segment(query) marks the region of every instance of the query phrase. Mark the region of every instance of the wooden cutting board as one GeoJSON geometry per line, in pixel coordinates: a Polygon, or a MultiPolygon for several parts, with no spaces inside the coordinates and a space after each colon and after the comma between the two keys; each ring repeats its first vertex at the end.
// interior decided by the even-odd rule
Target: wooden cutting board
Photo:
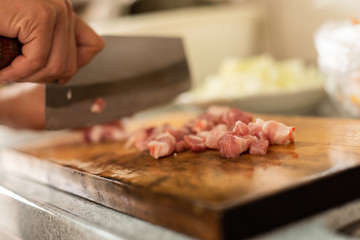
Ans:
{"type": "MultiPolygon", "coordinates": [[[[156,160],[150,157],[147,152],[139,152],[135,149],[126,149],[122,143],[90,144],[81,143],[77,138],[67,137],[62,141],[49,143],[35,147],[3,151],[1,158],[1,167],[10,171],[22,174],[34,179],[128,214],[195,237],[206,239],[237,239],[254,235],[360,197],[360,120],[293,117],[269,116],[261,116],[266,120],[274,119],[295,127],[295,143],[282,146],[271,146],[266,156],[252,156],[246,153],[235,159],[224,159],[215,151],[208,151],[199,154],[189,151],[156,160]]],[[[178,125],[190,116],[182,114],[171,113],[159,117],[138,121],[138,125],[143,126],[168,121],[178,125]]]]}

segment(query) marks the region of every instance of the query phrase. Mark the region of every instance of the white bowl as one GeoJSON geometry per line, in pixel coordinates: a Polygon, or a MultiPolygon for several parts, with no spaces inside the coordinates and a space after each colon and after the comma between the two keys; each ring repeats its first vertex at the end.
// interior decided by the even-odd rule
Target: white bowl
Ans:
{"type": "Polygon", "coordinates": [[[303,90],[282,92],[263,94],[259,94],[245,97],[216,99],[202,101],[194,99],[190,94],[186,93],[182,94],[177,100],[176,103],[180,105],[201,107],[205,108],[211,105],[225,105],[256,113],[279,114],[312,114],[318,105],[327,96],[322,86],[314,88],[302,89],[303,90]]]}

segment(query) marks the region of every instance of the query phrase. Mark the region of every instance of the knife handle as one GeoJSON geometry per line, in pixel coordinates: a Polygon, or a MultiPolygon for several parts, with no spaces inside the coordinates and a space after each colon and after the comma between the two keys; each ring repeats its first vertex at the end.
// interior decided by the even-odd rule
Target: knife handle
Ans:
{"type": "Polygon", "coordinates": [[[19,55],[21,55],[21,49],[22,45],[17,38],[9,38],[0,36],[0,70],[7,66],[19,55]]]}

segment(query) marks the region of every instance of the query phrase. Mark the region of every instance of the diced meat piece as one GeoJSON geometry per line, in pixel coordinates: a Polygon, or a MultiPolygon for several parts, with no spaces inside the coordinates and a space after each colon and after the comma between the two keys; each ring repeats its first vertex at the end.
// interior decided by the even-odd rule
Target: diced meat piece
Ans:
{"type": "Polygon", "coordinates": [[[205,143],[206,147],[210,149],[219,149],[219,141],[224,134],[228,132],[228,129],[226,125],[224,124],[220,124],[218,125],[210,131],[206,138],[205,143]]]}
{"type": "Polygon", "coordinates": [[[155,140],[153,140],[148,143],[148,147],[151,155],[152,156],[156,159],[160,157],[171,155],[174,152],[175,148],[176,141],[174,136],[167,132],[158,136],[155,140]]]}
{"type": "Polygon", "coordinates": [[[193,129],[192,131],[194,124],[195,126],[196,120],[197,119],[192,119],[188,121],[183,125],[182,129],[183,128],[186,129],[189,133],[190,134],[195,133],[194,131],[193,133],[193,129]]]}
{"type": "Polygon", "coordinates": [[[192,134],[191,133],[190,129],[187,128],[183,126],[179,129],[175,129],[169,130],[169,134],[170,133],[175,137],[177,141],[183,140],[183,137],[186,135],[192,134]]]}
{"type": "Polygon", "coordinates": [[[113,122],[108,124],[100,125],[95,125],[89,128],[83,130],[83,136],[84,142],[91,143],[95,143],[113,141],[122,140],[126,138],[127,136],[122,124],[120,121],[116,121],[118,122],[113,122]]]}
{"type": "Polygon", "coordinates": [[[126,135],[124,131],[123,130],[111,125],[107,125],[103,127],[101,136],[100,141],[103,142],[115,141],[122,140],[124,139],[126,135]]]}
{"type": "Polygon", "coordinates": [[[286,126],[285,124],[272,120],[270,121],[266,121],[263,126],[263,131],[270,142],[272,144],[281,144],[279,145],[285,144],[289,141],[294,141],[294,137],[293,133],[295,129],[295,127],[291,126],[286,126]]]}
{"type": "Polygon", "coordinates": [[[150,155],[156,159],[157,159],[160,157],[167,156],[173,153],[174,152],[170,150],[169,145],[169,144],[165,142],[162,142],[154,140],[148,143],[148,148],[150,152],[150,155]]]}
{"type": "Polygon", "coordinates": [[[211,125],[209,126],[213,126],[217,124],[217,120],[218,120],[217,118],[205,112],[205,113],[200,114],[197,118],[197,122],[199,120],[205,120],[211,125]]]}
{"type": "Polygon", "coordinates": [[[93,103],[90,109],[91,112],[94,113],[100,113],[105,109],[106,103],[104,99],[100,98],[96,98],[93,103]]]}
{"type": "Polygon", "coordinates": [[[250,145],[253,140],[249,138],[245,138],[231,134],[225,134],[219,141],[220,152],[221,156],[225,157],[226,158],[234,158],[238,156],[242,153],[248,150],[248,149],[250,145]]]}
{"type": "Polygon", "coordinates": [[[184,139],[187,144],[190,148],[192,150],[195,152],[202,152],[206,150],[205,140],[202,138],[198,136],[192,135],[187,135],[183,137],[185,138],[184,139]]]}
{"type": "Polygon", "coordinates": [[[253,119],[252,114],[244,111],[238,110],[240,109],[231,108],[231,109],[225,112],[222,116],[222,122],[226,124],[230,127],[232,128],[238,120],[246,124],[250,123],[252,120],[253,119]]]}
{"type": "Polygon", "coordinates": [[[129,138],[125,145],[127,147],[134,146],[140,150],[141,151],[149,150],[148,149],[148,143],[153,140],[157,138],[160,135],[164,133],[169,132],[171,133],[175,131],[174,130],[169,124],[163,124],[165,125],[154,127],[149,127],[139,131],[129,138]]]}
{"type": "Polygon", "coordinates": [[[84,129],[83,134],[83,138],[84,142],[89,143],[99,143],[101,140],[102,129],[101,126],[92,126],[92,127],[84,129]]]}
{"type": "Polygon", "coordinates": [[[260,140],[268,140],[268,139],[264,132],[262,131],[260,131],[256,133],[255,136],[260,140]]]}
{"type": "Polygon", "coordinates": [[[255,122],[257,124],[261,126],[261,128],[264,124],[265,122],[263,119],[257,118],[255,122]]]}
{"type": "Polygon", "coordinates": [[[214,126],[220,123],[221,122],[222,114],[231,109],[227,107],[214,106],[216,107],[211,107],[204,113],[202,114],[197,118],[201,119],[205,119],[214,126]]]}
{"type": "Polygon", "coordinates": [[[192,131],[196,133],[203,131],[209,130],[213,128],[213,126],[214,126],[212,122],[205,118],[201,118],[199,119],[198,119],[195,123],[192,128],[192,131]]]}
{"type": "Polygon", "coordinates": [[[226,112],[230,110],[230,108],[225,106],[212,105],[214,106],[210,106],[207,110],[206,113],[213,116],[214,117],[215,117],[220,120],[221,116],[225,114],[226,112]]]}
{"type": "Polygon", "coordinates": [[[205,141],[209,134],[209,131],[202,131],[198,133],[195,135],[201,138],[205,141]]]}
{"type": "Polygon", "coordinates": [[[138,131],[137,132],[132,134],[125,144],[125,147],[129,147],[134,146],[140,150],[140,151],[144,151],[148,149],[147,145],[149,141],[153,140],[151,139],[150,139],[153,134],[154,130],[155,132],[155,127],[149,127],[138,131]]]}
{"type": "Polygon", "coordinates": [[[249,134],[255,136],[258,132],[262,131],[262,126],[259,125],[255,123],[250,123],[248,126],[249,134]]]}
{"type": "Polygon", "coordinates": [[[232,130],[232,132],[236,135],[241,136],[248,135],[249,133],[249,129],[248,125],[240,121],[237,121],[235,124],[235,125],[232,130]]]}
{"type": "Polygon", "coordinates": [[[255,123],[249,123],[248,127],[249,129],[249,134],[256,137],[261,140],[268,140],[268,139],[262,130],[262,128],[264,124],[264,120],[258,118],[255,123]]]}
{"type": "Polygon", "coordinates": [[[189,147],[185,140],[179,140],[181,141],[177,141],[175,147],[175,152],[179,153],[184,151],[189,148],[189,147]]]}
{"type": "Polygon", "coordinates": [[[147,133],[149,139],[153,140],[154,139],[158,136],[164,133],[169,132],[173,132],[174,130],[174,128],[169,124],[167,123],[160,126],[154,127],[151,128],[153,129],[149,129],[147,133]]]}
{"type": "Polygon", "coordinates": [[[249,134],[255,136],[258,132],[262,131],[262,128],[264,121],[260,119],[256,119],[256,122],[252,122],[248,124],[249,134]]]}
{"type": "Polygon", "coordinates": [[[250,144],[249,153],[252,155],[265,155],[269,146],[269,141],[265,140],[255,140],[250,144]]]}

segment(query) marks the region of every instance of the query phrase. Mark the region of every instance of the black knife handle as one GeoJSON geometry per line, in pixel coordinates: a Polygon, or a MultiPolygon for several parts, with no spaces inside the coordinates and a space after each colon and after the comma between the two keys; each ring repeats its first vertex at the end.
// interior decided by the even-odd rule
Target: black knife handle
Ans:
{"type": "Polygon", "coordinates": [[[21,49],[22,45],[17,38],[9,38],[0,36],[0,70],[7,66],[19,55],[21,55],[21,49]]]}

